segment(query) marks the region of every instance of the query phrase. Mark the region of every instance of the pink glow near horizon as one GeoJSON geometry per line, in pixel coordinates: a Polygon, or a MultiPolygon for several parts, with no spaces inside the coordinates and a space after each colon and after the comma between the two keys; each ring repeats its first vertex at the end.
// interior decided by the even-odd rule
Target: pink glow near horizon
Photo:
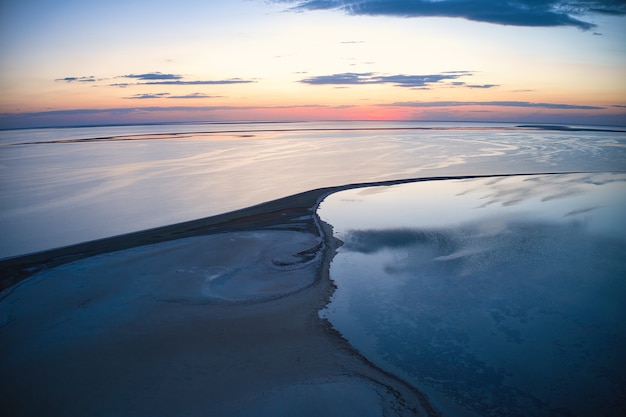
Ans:
{"type": "MultiPolygon", "coordinates": [[[[626,14],[582,14],[565,26],[537,26],[519,16],[520,22],[477,22],[473,20],[425,17],[397,18],[393,14],[353,15],[335,10],[306,10],[301,13],[286,11],[286,2],[236,1],[218,5],[183,1],[176,11],[159,3],[138,1],[131,6],[121,0],[84,6],[63,0],[53,5],[40,1],[3,5],[0,24],[0,128],[61,125],[228,120],[445,120],[524,121],[626,125],[626,14]]],[[[456,13],[451,2],[449,15],[456,13]]]]}

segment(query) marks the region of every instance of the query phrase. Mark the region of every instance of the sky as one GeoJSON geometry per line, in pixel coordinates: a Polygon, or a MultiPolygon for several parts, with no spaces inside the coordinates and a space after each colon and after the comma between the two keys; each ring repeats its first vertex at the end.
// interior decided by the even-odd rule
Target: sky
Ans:
{"type": "Polygon", "coordinates": [[[376,120],[481,121],[626,125],[626,2],[622,0],[215,0],[144,1],[140,0],[0,0],[0,128],[200,121],[376,120]]]}

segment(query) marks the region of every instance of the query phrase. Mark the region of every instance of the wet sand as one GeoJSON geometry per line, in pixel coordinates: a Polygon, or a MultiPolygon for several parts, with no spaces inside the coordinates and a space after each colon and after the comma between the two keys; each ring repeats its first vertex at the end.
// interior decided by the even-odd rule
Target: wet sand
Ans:
{"type": "Polygon", "coordinates": [[[327,226],[315,214],[319,202],[330,193],[355,187],[450,179],[439,177],[348,185],[310,191],[222,215],[0,261],[3,290],[0,296],[0,403],[5,415],[27,416],[108,415],[262,416],[271,415],[380,416],[433,416],[439,414],[419,391],[391,374],[371,364],[317,313],[328,303],[335,287],[327,272],[338,243],[327,226]]]}
{"type": "Polygon", "coordinates": [[[327,273],[337,242],[314,213],[319,200],[339,187],[308,192],[225,215],[1,261],[4,289],[0,303],[0,402],[4,415],[27,416],[173,415],[196,416],[319,416],[430,416],[439,415],[419,391],[369,362],[353,348],[317,313],[327,303],[335,288],[327,273]]]}

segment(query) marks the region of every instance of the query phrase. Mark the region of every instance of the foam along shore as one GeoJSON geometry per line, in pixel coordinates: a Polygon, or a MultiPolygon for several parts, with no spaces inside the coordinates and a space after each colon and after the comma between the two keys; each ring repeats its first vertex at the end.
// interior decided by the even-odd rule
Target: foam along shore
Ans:
{"type": "Polygon", "coordinates": [[[220,216],[2,261],[3,275],[7,287],[0,296],[0,396],[3,409],[11,415],[107,415],[160,416],[183,415],[257,416],[276,415],[327,416],[438,415],[423,395],[408,384],[369,363],[317,314],[335,289],[327,273],[335,246],[330,230],[318,220],[315,210],[320,199],[335,189],[321,189],[220,216]]]}

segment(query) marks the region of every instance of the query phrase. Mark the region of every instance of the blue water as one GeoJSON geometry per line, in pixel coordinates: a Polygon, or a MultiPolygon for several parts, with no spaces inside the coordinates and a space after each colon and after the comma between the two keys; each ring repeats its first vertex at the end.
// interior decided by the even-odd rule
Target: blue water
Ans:
{"type": "Polygon", "coordinates": [[[0,258],[22,254],[223,213],[314,188],[352,183],[426,176],[567,171],[626,170],[626,133],[601,131],[569,131],[517,128],[511,124],[386,122],[312,122],[308,123],[180,124],[9,130],[0,131],[0,246],[0,258]]]}
{"type": "Polygon", "coordinates": [[[358,189],[336,193],[324,199],[318,212],[322,219],[333,226],[335,236],[343,242],[331,264],[330,273],[338,288],[322,314],[358,349],[376,364],[401,376],[429,395],[434,404],[448,416],[622,416],[626,408],[626,207],[626,174],[599,173],[595,174],[542,175],[440,181],[358,189]]]}
{"type": "Polygon", "coordinates": [[[344,243],[333,260],[330,272],[338,287],[331,302],[321,314],[371,361],[413,383],[449,416],[568,416],[623,415],[626,391],[624,359],[626,304],[626,220],[626,132],[594,129],[578,130],[523,128],[510,124],[386,122],[328,122],[314,123],[181,124],[10,130],[0,131],[0,258],[8,257],[218,214],[320,187],[421,177],[584,172],[579,174],[496,177],[458,181],[434,181],[396,186],[356,189],[331,195],[322,203],[319,213],[344,243]]]}

